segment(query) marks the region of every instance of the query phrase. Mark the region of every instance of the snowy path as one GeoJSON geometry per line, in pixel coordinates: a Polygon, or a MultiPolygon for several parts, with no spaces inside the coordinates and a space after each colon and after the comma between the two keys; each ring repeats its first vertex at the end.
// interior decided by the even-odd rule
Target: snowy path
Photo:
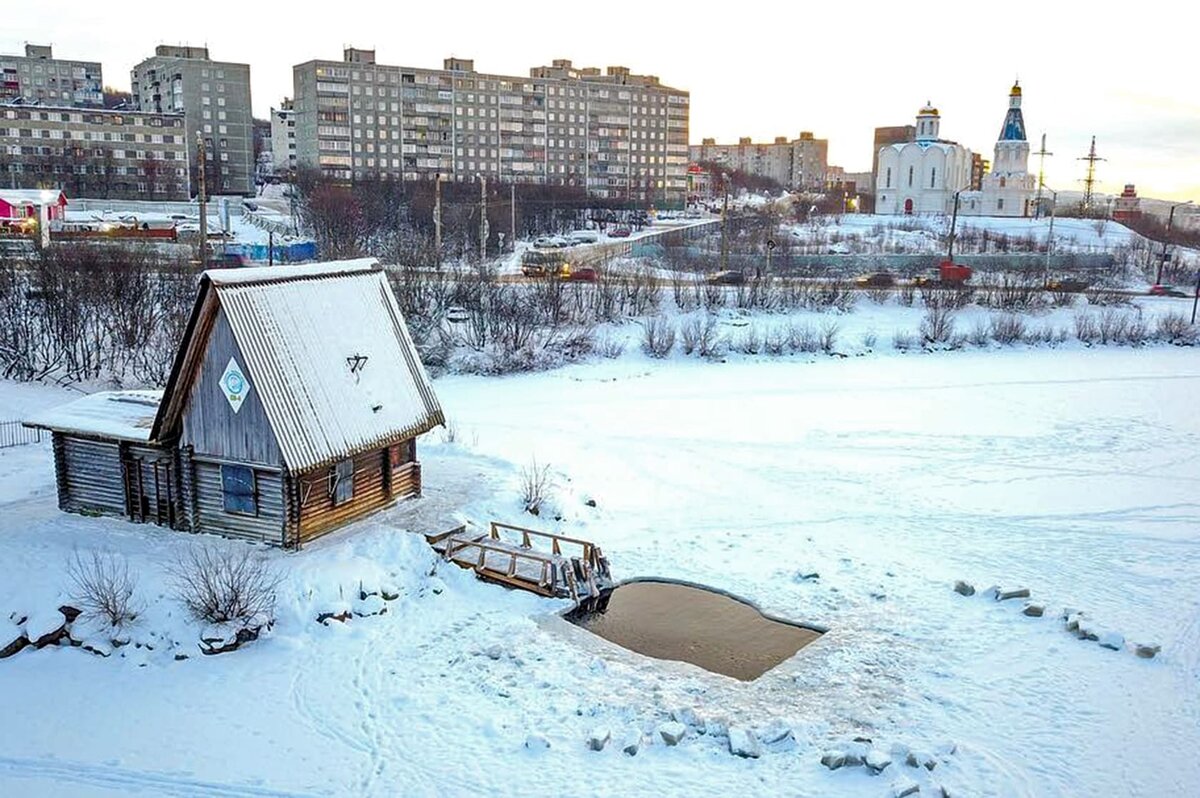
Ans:
{"type": "MultiPolygon", "coordinates": [[[[101,660],[68,650],[25,652],[0,664],[0,704],[12,708],[0,729],[0,793],[200,795],[534,795],[572,791],[563,774],[588,774],[587,794],[884,795],[890,779],[819,767],[819,748],[856,734],[928,748],[954,740],[960,753],[933,774],[957,796],[1187,795],[1200,778],[1200,694],[1200,358],[1194,350],[990,352],[820,361],[649,364],[634,358],[508,379],[452,378],[437,382],[440,399],[474,450],[431,442],[421,448],[430,498],[280,560],[291,572],[280,623],[271,637],[232,655],[181,662],[101,660]],[[386,526],[436,527],[460,510],[476,519],[521,520],[516,497],[517,470],[534,454],[557,472],[564,531],[601,543],[618,578],[655,574],[712,584],[756,601],[768,611],[830,627],[830,634],[752,684],[623,652],[550,615],[563,604],[480,584],[457,568],[439,567],[418,540],[386,526]],[[777,718],[793,727],[800,747],[747,762],[701,737],[674,749],[649,745],[636,757],[586,751],[583,737],[595,726],[649,728],[682,704],[707,717],[760,725],[777,718]],[[391,573],[403,593],[384,616],[323,627],[309,621],[318,609],[381,572],[391,573]],[[1164,647],[1150,662],[1077,640],[1062,630],[1057,611],[1067,605],[1084,609],[1101,625],[1164,647]],[[1048,605],[1043,620],[1021,617],[1020,603],[961,598],[949,588],[959,578],[984,586],[1023,584],[1048,605]],[[530,732],[545,734],[553,748],[537,754],[521,746],[530,732]]],[[[125,552],[149,575],[187,538],[112,521],[56,514],[48,474],[33,474],[18,501],[0,507],[0,610],[61,589],[63,560],[73,547],[102,544],[125,552]]],[[[50,467],[48,447],[0,455],[0,474],[50,467]]]]}

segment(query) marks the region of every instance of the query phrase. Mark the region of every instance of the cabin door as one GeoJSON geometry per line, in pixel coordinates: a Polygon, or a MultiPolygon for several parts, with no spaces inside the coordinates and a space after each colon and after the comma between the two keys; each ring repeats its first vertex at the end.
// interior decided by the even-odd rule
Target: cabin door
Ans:
{"type": "Polygon", "coordinates": [[[912,198],[905,199],[904,207],[904,211],[905,215],[912,215],[914,206],[912,198]]]}
{"type": "Polygon", "coordinates": [[[174,469],[170,458],[160,458],[131,457],[126,462],[127,497],[130,520],[140,523],[151,522],[161,526],[173,526],[175,521],[174,484],[174,469]]]}

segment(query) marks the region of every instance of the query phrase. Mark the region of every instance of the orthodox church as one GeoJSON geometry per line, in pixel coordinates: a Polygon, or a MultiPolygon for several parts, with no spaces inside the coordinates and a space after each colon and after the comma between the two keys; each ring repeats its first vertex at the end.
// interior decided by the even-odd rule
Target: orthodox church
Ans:
{"type": "Polygon", "coordinates": [[[953,212],[955,193],[960,194],[959,211],[960,215],[1023,217],[1031,214],[1037,179],[1028,172],[1029,147],[1021,107],[1022,92],[1019,84],[1014,84],[1009,94],[1009,107],[995,149],[992,170],[974,185],[972,170],[974,157],[970,150],[955,142],[939,138],[940,116],[938,110],[928,103],[917,115],[916,133],[913,141],[888,145],[879,151],[879,170],[876,176],[876,212],[880,214],[948,214],[953,212]]]}

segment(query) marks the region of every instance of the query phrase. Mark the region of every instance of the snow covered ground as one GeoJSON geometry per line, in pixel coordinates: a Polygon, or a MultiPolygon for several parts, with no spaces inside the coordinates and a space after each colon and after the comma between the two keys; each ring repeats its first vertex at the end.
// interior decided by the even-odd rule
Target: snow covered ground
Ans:
{"type": "MultiPolygon", "coordinates": [[[[638,355],[509,379],[449,376],[434,385],[460,439],[449,444],[436,432],[421,446],[427,495],[294,554],[270,553],[286,577],[273,633],[231,655],[196,657],[193,625],[172,598],[162,569],[182,547],[243,545],[56,511],[48,445],[0,450],[0,616],[58,606],[69,587],[64,563],[75,548],[122,552],[139,572],[145,611],[133,638],[158,645],[103,659],[72,648],[29,649],[0,662],[0,793],[19,795],[434,795],[503,794],[883,796],[906,779],[959,796],[1189,795],[1200,780],[1200,691],[1200,416],[1200,358],[1194,348],[1065,348],[814,359],[648,360],[638,355]],[[749,598],[772,613],[829,627],[831,632],[752,684],[625,652],[555,617],[564,604],[485,585],[437,561],[411,529],[430,532],[463,517],[523,522],[593,539],[602,544],[618,578],[654,575],[703,582],[749,598]],[[616,745],[632,727],[650,732],[679,706],[728,725],[791,730],[796,739],[748,760],[732,756],[721,736],[690,734],[677,748],[650,741],[632,758],[616,745]],[[819,764],[821,753],[859,736],[941,753],[931,774],[897,762],[875,777],[861,767],[830,771],[819,764]],[[555,471],[557,522],[520,515],[517,473],[532,455],[555,471]],[[1074,638],[1057,617],[1065,605],[1084,610],[1098,627],[1163,646],[1151,661],[1074,638]],[[386,615],[321,626],[315,614],[353,603],[360,585],[399,591],[386,615]],[[1048,607],[1045,618],[1023,617],[1020,602],[958,596],[954,580],[1028,587],[1048,607]],[[598,754],[584,740],[597,727],[610,728],[615,742],[598,754]],[[547,738],[547,751],[525,747],[531,733],[547,738]]],[[[0,417],[72,397],[67,392],[0,383],[0,417]]]]}

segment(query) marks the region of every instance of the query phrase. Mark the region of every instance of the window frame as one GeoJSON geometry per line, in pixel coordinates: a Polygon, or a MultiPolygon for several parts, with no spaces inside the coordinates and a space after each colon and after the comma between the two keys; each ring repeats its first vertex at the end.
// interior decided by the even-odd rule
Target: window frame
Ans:
{"type": "Polygon", "coordinates": [[[221,486],[224,512],[228,514],[254,517],[258,517],[260,505],[257,481],[257,474],[253,468],[247,465],[235,464],[220,464],[221,486]],[[229,491],[230,486],[237,478],[233,476],[234,472],[244,472],[249,475],[249,480],[238,480],[249,485],[249,493],[237,493],[229,491]],[[246,509],[244,503],[236,503],[231,507],[230,498],[249,498],[249,505],[251,509],[246,509]]]}
{"type": "Polygon", "coordinates": [[[350,458],[336,463],[330,468],[329,477],[329,493],[332,505],[336,507],[354,501],[354,460],[350,458]]]}

